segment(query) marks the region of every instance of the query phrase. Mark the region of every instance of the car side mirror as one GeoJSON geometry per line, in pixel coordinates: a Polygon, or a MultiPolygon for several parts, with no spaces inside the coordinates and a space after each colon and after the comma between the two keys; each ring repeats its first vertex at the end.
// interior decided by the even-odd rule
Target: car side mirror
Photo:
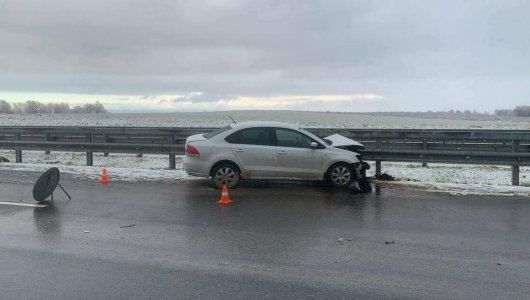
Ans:
{"type": "Polygon", "coordinates": [[[313,149],[317,149],[318,147],[318,143],[314,142],[311,142],[310,147],[313,149]]]}

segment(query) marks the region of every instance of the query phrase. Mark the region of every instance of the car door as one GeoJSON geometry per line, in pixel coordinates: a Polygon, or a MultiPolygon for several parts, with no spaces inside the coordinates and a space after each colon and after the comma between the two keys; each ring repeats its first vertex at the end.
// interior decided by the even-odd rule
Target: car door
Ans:
{"type": "Polygon", "coordinates": [[[272,136],[273,132],[272,128],[262,127],[254,127],[252,128],[246,128],[238,131],[229,136],[225,139],[227,142],[232,144],[232,151],[242,171],[245,178],[271,178],[276,177],[276,147],[272,136]]]}
{"type": "Polygon", "coordinates": [[[277,173],[278,177],[297,178],[316,179],[322,177],[323,159],[323,153],[321,149],[317,149],[311,148],[311,143],[315,141],[303,133],[291,129],[281,128],[275,128],[275,135],[277,147],[277,173]]]}

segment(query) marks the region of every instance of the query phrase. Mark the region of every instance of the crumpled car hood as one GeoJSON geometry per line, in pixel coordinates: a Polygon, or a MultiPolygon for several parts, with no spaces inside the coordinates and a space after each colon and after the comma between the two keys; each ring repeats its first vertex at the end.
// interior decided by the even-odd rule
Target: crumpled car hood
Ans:
{"type": "Polygon", "coordinates": [[[345,137],[339,134],[334,134],[324,138],[332,142],[331,146],[333,147],[337,147],[352,146],[364,147],[364,145],[358,142],[351,139],[345,137]]]}

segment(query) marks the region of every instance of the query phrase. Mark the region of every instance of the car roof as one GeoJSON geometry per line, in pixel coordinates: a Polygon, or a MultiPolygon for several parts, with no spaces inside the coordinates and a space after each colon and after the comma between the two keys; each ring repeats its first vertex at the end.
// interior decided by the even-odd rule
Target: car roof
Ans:
{"type": "Polygon", "coordinates": [[[301,127],[300,126],[288,123],[272,121],[241,121],[243,122],[238,122],[234,124],[229,125],[235,129],[240,129],[254,127],[277,127],[293,129],[298,129],[301,127]]]}

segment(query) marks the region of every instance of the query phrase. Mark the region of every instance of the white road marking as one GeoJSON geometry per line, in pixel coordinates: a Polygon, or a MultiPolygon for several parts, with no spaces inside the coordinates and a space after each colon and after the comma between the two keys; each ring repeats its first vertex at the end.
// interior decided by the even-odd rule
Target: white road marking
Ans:
{"type": "Polygon", "coordinates": [[[49,205],[39,204],[22,203],[20,202],[12,202],[0,201],[0,205],[8,205],[17,206],[32,207],[43,208],[41,207],[46,207],[49,205]]]}

